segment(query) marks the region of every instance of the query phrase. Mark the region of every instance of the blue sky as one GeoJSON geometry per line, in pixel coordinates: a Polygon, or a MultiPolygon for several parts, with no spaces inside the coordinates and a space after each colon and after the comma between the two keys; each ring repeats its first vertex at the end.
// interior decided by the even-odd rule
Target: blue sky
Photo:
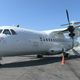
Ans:
{"type": "Polygon", "coordinates": [[[41,30],[45,30],[58,28],[62,28],[62,26],[59,26],[65,23],[67,23],[66,15],[65,10],[68,9],[70,16],[70,20],[76,21],[80,21],[80,0],[0,0],[0,25],[16,25],[18,24],[22,26],[20,27],[25,27],[30,29],[41,30]]]}

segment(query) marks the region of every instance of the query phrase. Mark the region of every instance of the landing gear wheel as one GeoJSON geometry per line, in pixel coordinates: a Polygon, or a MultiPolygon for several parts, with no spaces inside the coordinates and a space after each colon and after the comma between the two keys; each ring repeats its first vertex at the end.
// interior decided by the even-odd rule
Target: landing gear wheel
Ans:
{"type": "Polygon", "coordinates": [[[37,58],[43,58],[43,55],[39,55],[41,54],[37,55],[37,58]]]}
{"type": "Polygon", "coordinates": [[[65,58],[69,58],[69,53],[65,53],[64,56],[65,58]]]}
{"type": "Polygon", "coordinates": [[[2,66],[1,62],[0,65],[1,66],[2,66]]]}

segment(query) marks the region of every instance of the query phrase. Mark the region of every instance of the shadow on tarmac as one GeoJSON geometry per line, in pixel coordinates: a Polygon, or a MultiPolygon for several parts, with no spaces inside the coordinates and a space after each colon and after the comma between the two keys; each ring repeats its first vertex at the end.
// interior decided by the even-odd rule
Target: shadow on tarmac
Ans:
{"type": "MultiPolygon", "coordinates": [[[[0,66],[0,68],[12,68],[23,67],[36,66],[44,65],[53,63],[58,62],[62,61],[61,60],[61,57],[46,57],[39,59],[35,60],[25,61],[19,62],[7,63],[0,66]]],[[[72,55],[68,58],[70,59],[66,59],[69,60],[76,59],[80,58],[80,55],[72,55]]]]}

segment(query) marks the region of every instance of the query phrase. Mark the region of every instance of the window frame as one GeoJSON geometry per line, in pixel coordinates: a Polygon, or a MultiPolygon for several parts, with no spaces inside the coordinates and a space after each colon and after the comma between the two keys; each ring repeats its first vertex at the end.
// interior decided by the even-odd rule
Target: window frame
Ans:
{"type": "Polygon", "coordinates": [[[3,29],[0,29],[0,34],[3,33],[3,29]]]}
{"type": "Polygon", "coordinates": [[[11,35],[11,33],[9,29],[3,29],[3,32],[2,33],[6,35],[11,35]],[[6,30],[10,33],[5,33],[5,31],[6,30]]]}
{"type": "Polygon", "coordinates": [[[11,29],[10,30],[10,31],[12,35],[16,35],[17,34],[15,30],[11,29]]]}

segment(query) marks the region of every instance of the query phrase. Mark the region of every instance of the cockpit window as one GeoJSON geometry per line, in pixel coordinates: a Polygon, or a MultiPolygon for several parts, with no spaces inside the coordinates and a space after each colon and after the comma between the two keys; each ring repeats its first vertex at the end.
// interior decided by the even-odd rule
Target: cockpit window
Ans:
{"type": "Polygon", "coordinates": [[[12,33],[12,35],[16,35],[16,32],[12,29],[10,29],[12,33]]]}
{"type": "Polygon", "coordinates": [[[2,29],[0,29],[0,34],[2,31],[2,29]]]}
{"type": "Polygon", "coordinates": [[[10,35],[11,35],[10,31],[8,29],[4,29],[3,34],[10,35]]]}

